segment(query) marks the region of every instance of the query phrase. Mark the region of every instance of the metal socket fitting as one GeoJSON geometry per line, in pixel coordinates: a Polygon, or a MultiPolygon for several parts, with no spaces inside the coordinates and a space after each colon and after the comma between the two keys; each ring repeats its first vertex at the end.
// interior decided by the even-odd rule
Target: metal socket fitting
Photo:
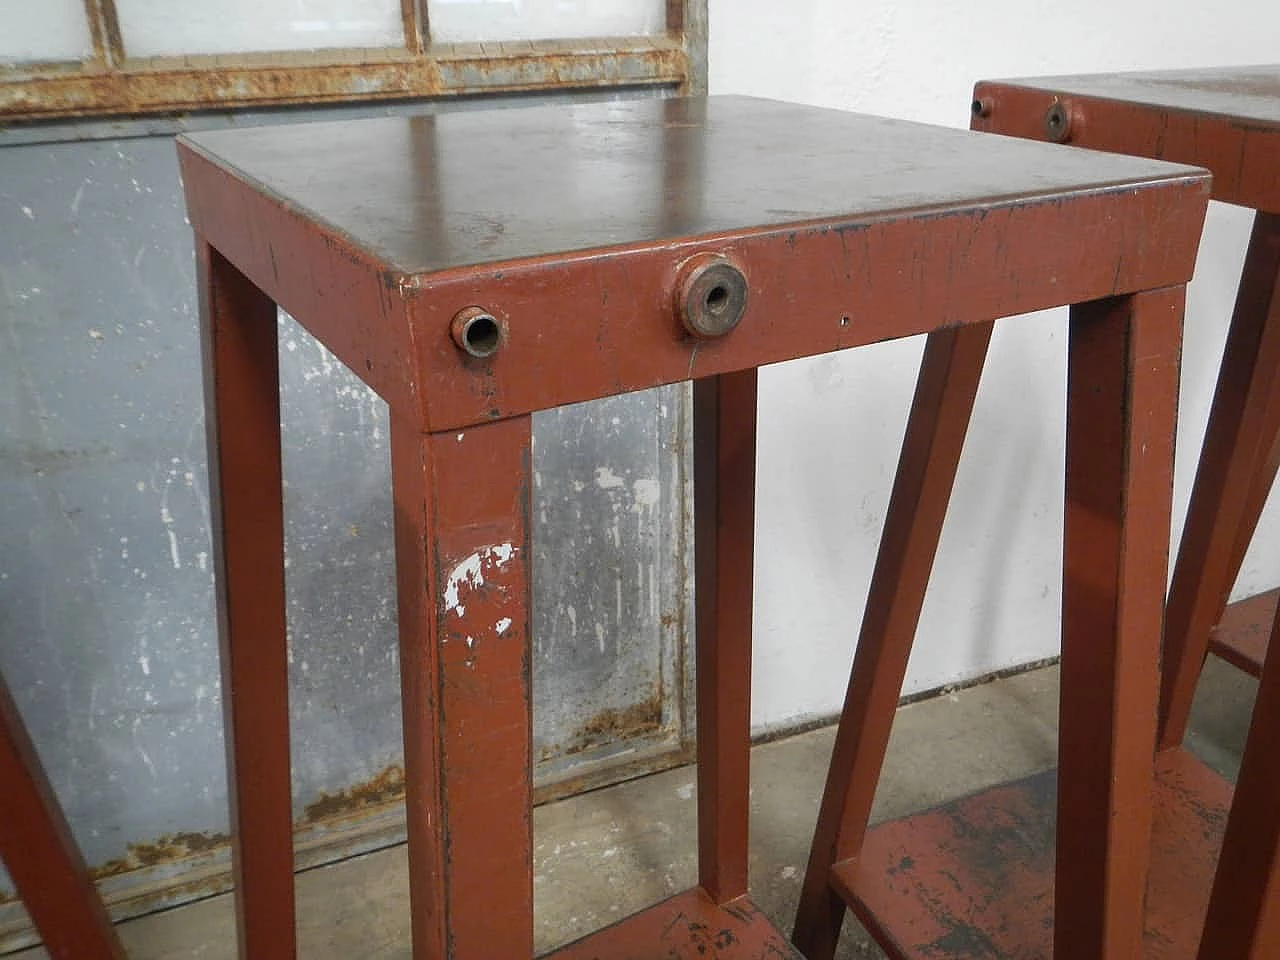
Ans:
{"type": "Polygon", "coordinates": [[[455,344],[464,352],[473,357],[484,359],[492,356],[500,347],[504,338],[504,333],[501,323],[491,314],[482,308],[473,306],[459,311],[452,320],[450,331],[455,344]]]}
{"type": "Polygon", "coordinates": [[[1050,142],[1063,143],[1069,139],[1071,132],[1072,118],[1069,110],[1061,100],[1055,99],[1046,112],[1044,123],[1045,136],[1050,142]]]}
{"type": "Polygon", "coordinates": [[[675,288],[675,310],[684,328],[693,336],[702,339],[720,338],[735,328],[741,320],[746,308],[748,291],[746,278],[740,269],[723,256],[715,254],[699,254],[685,263],[681,269],[675,288]]]}

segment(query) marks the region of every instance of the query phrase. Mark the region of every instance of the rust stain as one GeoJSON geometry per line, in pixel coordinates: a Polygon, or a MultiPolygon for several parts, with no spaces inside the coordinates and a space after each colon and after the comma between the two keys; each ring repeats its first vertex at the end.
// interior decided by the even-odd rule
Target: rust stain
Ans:
{"type": "Polygon", "coordinates": [[[93,879],[98,880],[163,863],[171,862],[195,855],[210,852],[229,843],[231,837],[222,833],[179,832],[163,835],[152,842],[128,844],[128,854],[123,857],[109,860],[98,866],[89,869],[89,874],[93,879]]]}
{"type": "Polygon", "coordinates": [[[402,766],[394,764],[387,767],[373,778],[333,794],[321,792],[319,798],[305,808],[303,822],[310,823],[323,819],[348,816],[369,808],[402,800],[405,794],[405,772],[402,766]]]}
{"type": "Polygon", "coordinates": [[[58,64],[24,64],[19,68],[0,67],[0,119],[23,121],[55,117],[158,113],[259,104],[319,103],[537,89],[568,84],[579,87],[684,83],[689,73],[689,56],[677,40],[658,36],[648,48],[635,49],[610,43],[594,50],[588,43],[561,50],[553,44],[530,44],[528,49],[491,56],[476,44],[444,44],[430,49],[380,50],[374,58],[341,51],[147,58],[116,66],[95,65],[72,72],[58,64]]]}
{"type": "Polygon", "coordinates": [[[656,690],[647,698],[622,709],[610,708],[601,711],[581,725],[577,730],[570,745],[563,750],[563,754],[569,755],[581,752],[597,744],[622,740],[652,732],[660,728],[662,723],[662,690],[656,690]]]}

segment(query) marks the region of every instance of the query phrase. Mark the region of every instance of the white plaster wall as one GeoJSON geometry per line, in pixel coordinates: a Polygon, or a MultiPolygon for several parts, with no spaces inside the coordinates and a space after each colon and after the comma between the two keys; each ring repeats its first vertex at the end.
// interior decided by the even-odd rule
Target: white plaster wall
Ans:
{"type": "MultiPolygon", "coordinates": [[[[1280,4],[1258,0],[1206,4],[1192,0],[1077,1],[991,0],[982,3],[876,0],[710,0],[710,92],[743,93],[957,126],[967,125],[971,86],[977,79],[1079,72],[1274,62],[1280,37],[1280,4]]],[[[784,726],[839,710],[922,346],[915,340],[771,368],[761,376],[753,720],[757,730],[784,726]]],[[[907,692],[924,690],[1057,654],[1058,645],[1065,355],[1065,310],[998,324],[907,680],[907,692]]],[[[1175,527],[1180,529],[1250,223],[1248,212],[1214,204],[1189,300],[1176,483],[1175,527]]],[[[1242,597],[1280,583],[1280,509],[1270,507],[1235,591],[1242,597]]]]}

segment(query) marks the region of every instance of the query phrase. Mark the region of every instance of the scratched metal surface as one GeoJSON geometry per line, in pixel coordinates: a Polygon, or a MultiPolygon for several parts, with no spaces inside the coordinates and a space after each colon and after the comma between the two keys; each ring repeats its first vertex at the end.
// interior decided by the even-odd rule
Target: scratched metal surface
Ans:
{"type": "Polygon", "coordinates": [[[1012,85],[1084,96],[1099,97],[1184,111],[1232,118],[1266,127],[1280,127],[1280,64],[1255,66],[1029,78],[1004,81],[1012,85]]]}
{"type": "MultiPolygon", "coordinates": [[[[183,879],[172,858],[217,841],[227,830],[226,793],[211,583],[201,385],[195,318],[192,243],[184,218],[171,136],[0,147],[0,662],[90,866],[104,873],[145,865],[131,877],[183,879]]],[[[682,656],[685,632],[684,479],[678,453],[687,423],[679,387],[543,413],[535,419],[535,755],[541,781],[582,776],[678,748],[686,709],[682,656]]],[[[281,316],[281,340],[295,815],[302,822],[395,794],[401,752],[386,413],[382,402],[288,318],[281,316]]],[[[0,948],[19,911],[2,900],[12,886],[0,872],[0,948]]]]}
{"type": "Polygon", "coordinates": [[[1133,183],[1169,181],[1193,171],[1141,158],[1049,149],[1041,144],[843,111],[734,96],[716,96],[525,109],[504,114],[457,113],[431,118],[384,118],[304,130],[287,126],[248,135],[230,130],[194,134],[187,142],[217,165],[246,177],[279,201],[334,230],[378,260],[406,273],[425,273],[552,254],[819,221],[867,224],[895,212],[971,209],[1133,183]],[[370,191],[348,190],[349,171],[358,167],[370,176],[370,191]]]}

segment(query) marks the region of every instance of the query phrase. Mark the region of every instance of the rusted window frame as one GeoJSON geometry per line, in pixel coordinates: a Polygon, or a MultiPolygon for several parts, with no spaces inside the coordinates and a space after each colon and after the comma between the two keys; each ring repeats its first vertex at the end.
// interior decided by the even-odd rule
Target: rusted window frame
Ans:
{"type": "Polygon", "coordinates": [[[491,43],[432,43],[429,37],[425,0],[401,0],[406,42],[404,48],[353,48],[300,52],[136,58],[126,56],[114,0],[84,0],[94,48],[93,56],[82,62],[0,66],[0,125],[25,121],[149,115],[267,105],[343,103],[574,88],[669,86],[686,93],[705,92],[707,0],[667,0],[667,32],[660,36],[491,43]]]}

